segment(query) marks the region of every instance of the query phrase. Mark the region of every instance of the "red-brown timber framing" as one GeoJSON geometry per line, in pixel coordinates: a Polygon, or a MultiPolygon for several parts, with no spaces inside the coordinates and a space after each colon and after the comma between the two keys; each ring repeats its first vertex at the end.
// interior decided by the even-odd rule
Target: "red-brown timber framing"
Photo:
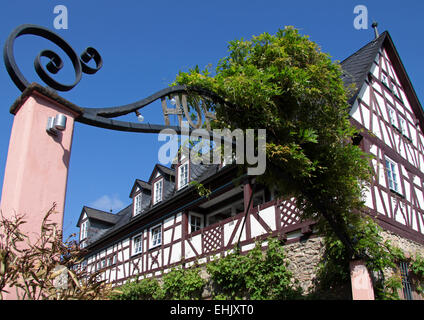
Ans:
{"type": "Polygon", "coordinates": [[[424,149],[422,137],[423,112],[404,68],[389,36],[388,35],[382,47],[374,64],[378,68],[378,72],[369,72],[364,84],[369,92],[369,96],[357,97],[359,117],[351,118],[351,123],[360,130],[363,140],[361,144],[363,150],[374,155],[374,169],[375,173],[372,180],[369,195],[371,203],[366,210],[370,215],[376,217],[379,224],[385,229],[423,245],[424,207],[420,207],[417,192],[424,194],[423,183],[415,183],[414,178],[424,181],[423,164],[424,149]],[[389,183],[384,160],[386,156],[399,165],[399,183],[401,192],[397,192],[389,188],[389,183]],[[390,122],[389,108],[395,111],[396,122],[401,118],[405,121],[406,133],[402,133],[400,129],[390,122]],[[383,74],[389,79],[391,88],[381,81],[383,74]],[[405,99],[410,103],[411,108],[406,108],[405,99]],[[394,91],[405,93],[396,95],[394,91]],[[395,76],[390,76],[393,71],[395,76]]]}
{"type": "MultiPolygon", "coordinates": [[[[167,231],[171,232],[170,241],[163,244],[159,247],[145,250],[141,253],[133,256],[131,254],[131,241],[121,241],[113,245],[112,253],[102,255],[101,251],[94,254],[94,258],[87,265],[88,270],[98,270],[99,265],[103,272],[103,279],[113,284],[121,284],[127,280],[132,279],[136,276],[150,275],[155,277],[162,275],[162,271],[179,266],[189,266],[195,263],[204,263],[223,256],[230,250],[234,250],[245,213],[243,212],[197,231],[192,233],[187,232],[188,227],[182,228],[181,237],[176,238],[176,228],[181,227],[187,219],[177,219],[178,215],[172,216],[173,224],[163,229],[163,234],[167,231]],[[115,264],[102,267],[101,261],[114,256],[118,257],[115,264]],[[191,252],[188,258],[170,261],[178,247],[181,258],[185,256],[187,251],[191,252]],[[235,225],[227,235],[226,230],[227,225],[235,225]],[[197,237],[199,246],[193,243],[197,237]],[[124,251],[129,251],[126,260],[124,251]],[[224,242],[224,237],[229,240],[224,242]]],[[[277,237],[283,240],[286,245],[314,236],[311,232],[314,223],[310,221],[291,224],[286,223],[294,213],[290,211],[282,212],[282,208],[286,208],[286,204],[291,202],[287,200],[273,200],[251,209],[248,216],[258,222],[266,232],[249,238],[243,237],[240,243],[242,253],[251,250],[257,241],[265,240],[268,236],[277,237]],[[277,231],[260,216],[264,210],[270,208],[274,211],[273,219],[279,222],[277,231]]],[[[149,244],[149,232],[143,232],[144,238],[143,243],[149,244]]],[[[186,213],[180,216],[185,217],[186,213]]]]}
{"type": "MultiPolygon", "coordinates": [[[[191,210],[198,210],[201,205],[239,187],[243,198],[244,208],[247,208],[252,191],[251,180],[245,179],[236,183],[231,182],[237,175],[233,166],[227,166],[201,183],[213,191],[210,199],[200,198],[191,186],[177,192],[171,200],[156,205],[146,216],[141,215],[133,218],[127,225],[90,245],[88,254],[88,268],[102,266],[102,259],[116,256],[116,262],[103,268],[103,277],[110,282],[118,285],[135,276],[159,276],[171,268],[180,265],[187,267],[197,262],[204,263],[223,256],[237,245],[238,239],[242,253],[252,249],[256,241],[265,239],[270,236],[277,237],[288,244],[311,237],[315,237],[313,221],[300,221],[295,199],[291,198],[274,199],[253,207],[247,212],[242,212],[200,229],[194,232],[189,232],[189,215],[191,210]],[[162,244],[158,247],[150,248],[151,236],[150,227],[161,224],[162,244]],[[132,254],[132,237],[141,233],[143,238],[143,251],[135,255],[132,254]]],[[[382,68],[376,73],[368,72],[368,76],[362,85],[368,89],[369,95],[359,94],[355,102],[358,106],[356,116],[351,116],[351,123],[360,130],[361,138],[359,144],[363,150],[376,156],[371,162],[375,172],[367,197],[367,206],[364,211],[375,218],[383,228],[422,245],[424,244],[424,208],[423,204],[424,186],[424,113],[389,35],[384,33],[385,39],[375,64],[388,70],[391,61],[395,74],[392,89],[381,82],[382,68]],[[384,160],[386,156],[397,163],[399,167],[399,182],[401,193],[390,189],[384,160]],[[404,109],[400,111],[407,122],[406,135],[391,124],[387,112],[389,107],[398,108],[403,105],[404,109]],[[404,99],[408,99],[411,109],[406,108],[404,99]],[[394,91],[401,92],[403,97],[395,96],[394,91]]],[[[178,165],[175,180],[178,189],[178,165]]],[[[229,197],[225,201],[233,199],[229,197]]]]}
{"type": "MultiPolygon", "coordinates": [[[[240,233],[246,214],[242,212],[194,232],[189,233],[188,216],[191,208],[187,207],[182,210],[158,220],[153,216],[144,219],[130,228],[124,228],[118,233],[104,240],[89,246],[87,254],[88,260],[87,267],[89,271],[102,270],[102,279],[118,285],[135,276],[160,276],[162,272],[180,265],[187,267],[195,263],[205,263],[224,255],[230,250],[234,249],[240,237],[239,247],[242,253],[252,249],[256,241],[263,240],[270,236],[279,238],[288,244],[313,236],[312,231],[314,222],[310,221],[300,222],[294,199],[274,199],[250,208],[241,237],[240,233]],[[162,229],[162,244],[158,247],[150,248],[151,237],[150,227],[160,224],[162,229]],[[143,249],[141,253],[133,254],[132,238],[140,234],[143,238],[143,249]]],[[[219,181],[211,181],[210,186],[222,185],[228,179],[234,171],[231,167],[222,169],[219,181]]],[[[245,179],[237,188],[243,187],[243,202],[248,203],[252,190],[249,180],[245,179]]],[[[221,189],[213,196],[218,197],[235,188],[233,183],[227,183],[227,187],[221,189]]],[[[182,203],[192,201],[190,197],[185,197],[182,203]]],[[[185,192],[192,197],[198,196],[192,192],[185,192]]],[[[196,206],[209,200],[204,199],[196,206]]],[[[161,209],[159,216],[163,216],[161,209]]],[[[174,208],[179,206],[175,203],[174,208]]]]}

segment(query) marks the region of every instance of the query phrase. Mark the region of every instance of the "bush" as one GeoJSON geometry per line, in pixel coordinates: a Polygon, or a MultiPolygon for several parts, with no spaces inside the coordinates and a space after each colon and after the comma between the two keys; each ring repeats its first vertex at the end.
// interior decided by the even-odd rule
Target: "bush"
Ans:
{"type": "Polygon", "coordinates": [[[129,282],[117,289],[118,292],[111,296],[111,300],[155,300],[163,298],[163,293],[159,283],[157,279],[153,278],[147,278],[142,280],[129,282]]]}
{"type": "Polygon", "coordinates": [[[163,283],[162,287],[164,294],[165,299],[172,300],[180,300],[201,299],[203,289],[207,281],[201,278],[199,268],[191,268],[187,269],[179,268],[175,268],[168,273],[163,276],[163,283]]]}
{"type": "Polygon", "coordinates": [[[184,269],[180,267],[172,269],[169,273],[163,275],[161,282],[154,278],[148,278],[137,281],[128,282],[119,288],[117,293],[111,296],[111,299],[116,300],[160,300],[164,299],[169,300],[188,300],[201,299],[203,288],[207,282],[200,277],[199,268],[192,268],[184,269]]]}
{"type": "Polygon", "coordinates": [[[293,275],[288,269],[288,263],[285,256],[283,248],[277,239],[270,238],[268,241],[268,248],[264,253],[262,250],[262,243],[257,243],[254,249],[249,252],[245,255],[241,255],[238,251],[228,254],[227,256],[212,262],[207,265],[207,270],[211,276],[211,280],[216,284],[216,289],[213,294],[215,299],[235,299],[272,300],[283,300],[301,298],[302,291],[296,280],[294,280],[293,275]]]}

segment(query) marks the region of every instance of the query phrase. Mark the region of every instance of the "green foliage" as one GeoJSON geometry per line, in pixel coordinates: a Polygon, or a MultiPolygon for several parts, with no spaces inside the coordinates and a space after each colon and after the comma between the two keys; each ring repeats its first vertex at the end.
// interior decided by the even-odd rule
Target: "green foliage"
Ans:
{"type": "Polygon", "coordinates": [[[414,275],[413,280],[415,288],[416,291],[423,296],[424,296],[424,257],[422,257],[419,253],[415,256],[416,257],[411,259],[410,264],[410,269],[414,275]]]}
{"type": "Polygon", "coordinates": [[[399,294],[398,293],[402,288],[402,280],[400,274],[397,272],[384,281],[383,287],[381,286],[377,286],[376,289],[376,295],[377,299],[384,300],[400,300],[399,294]]]}
{"type": "Polygon", "coordinates": [[[200,268],[189,268],[185,269],[181,268],[173,268],[170,272],[165,274],[162,279],[163,281],[162,290],[163,290],[165,299],[170,300],[186,300],[201,299],[202,291],[206,283],[206,282],[200,275],[200,268]]]}
{"type": "Polygon", "coordinates": [[[354,212],[362,208],[362,192],[370,179],[371,172],[367,155],[350,142],[357,131],[350,125],[346,92],[341,77],[341,67],[331,61],[329,55],[321,52],[318,45],[299,33],[292,27],[287,27],[273,35],[264,33],[249,40],[237,40],[229,43],[229,55],[220,60],[213,76],[208,69],[201,72],[198,67],[186,72],[179,73],[174,84],[183,84],[192,87],[203,87],[215,93],[224,99],[226,103],[208,104],[209,109],[215,112],[217,119],[213,126],[220,128],[236,129],[261,128],[267,131],[266,144],[267,166],[266,172],[258,178],[258,182],[264,183],[270,188],[275,188],[280,195],[291,195],[296,197],[303,219],[310,218],[317,220],[321,231],[325,234],[334,232],[354,256],[349,235],[348,225],[356,223],[358,218],[354,212]]]}
{"type": "Polygon", "coordinates": [[[195,267],[184,269],[180,267],[172,269],[169,273],[164,274],[160,282],[154,278],[146,278],[141,280],[128,282],[119,288],[116,293],[111,296],[111,299],[116,300],[189,300],[200,299],[202,295],[202,290],[206,283],[204,279],[201,278],[199,268],[193,268],[195,267]]]}
{"type": "Polygon", "coordinates": [[[424,278],[424,257],[423,257],[419,254],[417,254],[417,255],[410,265],[411,271],[418,276],[422,278],[424,278]]]}
{"type": "Polygon", "coordinates": [[[158,300],[163,298],[163,292],[161,287],[157,279],[153,278],[146,278],[139,281],[134,281],[128,282],[120,287],[111,297],[111,300],[158,300]]]}
{"type": "Polygon", "coordinates": [[[301,289],[293,278],[292,274],[288,269],[288,263],[285,256],[283,248],[277,239],[268,238],[268,249],[263,253],[261,243],[257,243],[255,247],[245,255],[241,255],[238,251],[233,252],[222,258],[212,262],[207,265],[207,270],[216,286],[216,289],[213,294],[215,299],[252,299],[256,300],[271,299],[281,300],[282,299],[295,299],[301,296],[301,289]]]}
{"type": "MultiPolygon", "coordinates": [[[[220,60],[213,74],[208,68],[202,71],[197,67],[187,72],[179,72],[174,84],[205,88],[223,98],[225,103],[204,102],[208,109],[216,114],[217,120],[212,123],[213,128],[243,129],[256,128],[266,129],[266,172],[256,180],[277,191],[277,195],[292,196],[296,198],[302,219],[314,219],[321,234],[325,236],[325,255],[318,273],[321,287],[331,288],[349,281],[349,262],[354,258],[364,259],[370,272],[381,276],[375,287],[377,297],[381,299],[396,299],[398,290],[401,283],[396,272],[389,279],[383,279],[383,271],[387,269],[397,270],[395,262],[406,259],[401,252],[381,237],[381,229],[369,218],[363,217],[360,213],[363,208],[363,193],[371,178],[370,156],[351,143],[358,131],[350,125],[347,97],[352,88],[345,88],[341,79],[342,71],[338,64],[332,62],[330,56],[322,52],[316,43],[301,35],[292,27],[287,27],[273,35],[264,33],[249,40],[238,40],[229,42],[229,55],[220,60]]],[[[245,255],[235,252],[207,265],[207,270],[217,288],[213,294],[216,299],[291,299],[299,297],[301,290],[288,269],[283,250],[276,240],[269,240],[267,252],[262,252],[260,243],[245,255]]],[[[167,299],[183,299],[196,297],[203,283],[194,271],[179,269],[163,276],[162,292],[167,299]]],[[[419,258],[414,265],[417,274],[422,274],[423,262],[419,258]]],[[[199,98],[191,94],[188,102],[191,107],[197,105],[199,98]]],[[[208,195],[201,185],[196,185],[198,192],[208,195]]]]}
{"type": "MultiPolygon", "coordinates": [[[[375,276],[374,287],[375,294],[377,299],[386,300],[399,300],[398,290],[402,288],[402,282],[398,266],[398,262],[408,260],[400,249],[392,245],[389,240],[384,240],[381,234],[382,230],[372,218],[363,216],[351,231],[351,235],[354,245],[354,250],[358,252],[358,256],[365,260],[368,271],[375,276]],[[385,278],[383,273],[390,271],[392,273],[390,277],[385,278]]],[[[328,236],[324,238],[325,252],[323,261],[320,263],[317,276],[319,280],[319,286],[318,290],[327,290],[350,282],[350,277],[349,264],[351,258],[345,247],[337,237],[328,236]]],[[[421,288],[420,284],[424,279],[424,260],[418,254],[415,259],[411,259],[410,268],[417,279],[416,287],[419,292],[421,288]]]]}
{"type": "Polygon", "coordinates": [[[189,185],[194,186],[199,196],[202,197],[209,198],[212,192],[209,188],[206,188],[202,183],[198,183],[200,182],[194,180],[189,182],[189,185]]]}

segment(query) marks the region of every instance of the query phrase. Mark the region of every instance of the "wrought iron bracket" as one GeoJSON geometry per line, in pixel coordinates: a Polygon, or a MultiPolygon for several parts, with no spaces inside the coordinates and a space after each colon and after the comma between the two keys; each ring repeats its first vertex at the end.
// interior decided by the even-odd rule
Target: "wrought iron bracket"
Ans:
{"type": "MultiPolygon", "coordinates": [[[[221,104],[225,103],[224,99],[213,93],[202,88],[189,88],[185,86],[173,86],[161,90],[145,98],[129,104],[114,107],[96,108],[84,108],[78,107],[76,121],[97,127],[121,131],[153,133],[158,133],[164,129],[172,129],[179,135],[182,131],[181,124],[182,114],[178,110],[174,111],[166,107],[166,100],[174,97],[181,98],[181,105],[176,105],[184,110],[187,119],[190,123],[189,133],[192,129],[199,128],[202,123],[202,111],[205,120],[214,119],[214,115],[204,108],[197,105],[193,107],[198,116],[198,120],[195,125],[187,115],[187,96],[194,95],[205,101],[206,100],[221,104]],[[166,124],[155,124],[130,122],[113,119],[139,110],[160,99],[166,124]],[[179,126],[169,126],[168,114],[177,114],[180,121],[179,126]]],[[[15,85],[23,92],[30,87],[30,83],[24,76],[18,67],[14,57],[14,43],[17,38],[23,35],[35,35],[51,41],[64,51],[72,63],[75,75],[75,81],[71,84],[64,84],[55,80],[50,74],[57,74],[63,67],[63,61],[58,54],[50,50],[42,50],[35,59],[34,66],[37,73],[43,82],[50,88],[60,91],[68,91],[75,87],[80,81],[83,73],[94,74],[100,70],[103,64],[101,56],[97,50],[92,47],[86,48],[80,57],[65,40],[55,33],[43,27],[30,24],[23,24],[14,29],[8,37],[4,46],[3,57],[7,71],[15,85]],[[49,58],[49,62],[43,67],[41,57],[49,58]],[[92,60],[96,63],[95,69],[87,64],[92,60]]],[[[213,136],[209,126],[207,126],[209,133],[213,136]]],[[[45,92],[49,92],[48,87],[45,92]]]]}

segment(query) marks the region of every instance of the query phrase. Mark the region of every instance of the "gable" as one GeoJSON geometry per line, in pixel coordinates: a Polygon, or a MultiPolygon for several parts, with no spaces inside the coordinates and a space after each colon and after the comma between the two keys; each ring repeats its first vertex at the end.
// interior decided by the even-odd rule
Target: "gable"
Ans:
{"type": "Polygon", "coordinates": [[[354,86],[356,88],[353,92],[352,96],[349,100],[351,105],[356,99],[366,79],[373,62],[386,37],[387,33],[388,32],[384,32],[381,36],[372,41],[341,62],[340,64],[342,68],[343,72],[342,79],[346,87],[354,86]]]}
{"type": "MultiPolygon", "coordinates": [[[[421,130],[424,132],[424,112],[414,89],[392,40],[389,33],[385,32],[349,57],[340,63],[343,70],[343,80],[346,87],[353,85],[357,87],[349,101],[352,107],[351,114],[353,117],[357,107],[357,98],[366,100],[369,93],[367,86],[373,78],[381,80],[380,74],[383,73],[389,80],[393,78],[393,81],[389,81],[389,86],[392,82],[397,85],[393,89],[401,89],[399,94],[407,109],[412,113],[416,119],[421,130]]],[[[375,85],[373,89],[378,90],[384,94],[379,85],[375,85]]],[[[383,99],[391,99],[390,95],[384,95],[383,99]]]]}
{"type": "Polygon", "coordinates": [[[159,164],[156,164],[148,181],[149,183],[150,184],[151,184],[153,180],[157,180],[160,176],[162,176],[166,179],[170,180],[171,178],[175,176],[175,172],[174,168],[170,168],[163,166],[159,164]]]}
{"type": "Polygon", "coordinates": [[[87,219],[88,219],[88,218],[87,214],[85,210],[85,205],[82,210],[79,218],[76,225],[77,227],[81,227],[80,226],[82,222],[83,221],[87,219]]]}
{"type": "Polygon", "coordinates": [[[148,183],[142,180],[138,179],[136,179],[130,192],[129,197],[132,198],[133,198],[136,193],[140,191],[150,193],[151,189],[151,185],[148,183]]]}
{"type": "Polygon", "coordinates": [[[383,43],[371,61],[371,65],[366,79],[360,89],[350,111],[351,117],[358,123],[365,128],[403,158],[416,168],[420,170],[424,170],[423,162],[424,142],[424,137],[422,129],[423,123],[420,119],[422,115],[422,109],[417,111],[417,106],[421,107],[415,96],[410,94],[412,89],[409,82],[405,80],[407,76],[403,67],[398,65],[399,61],[393,59],[396,55],[389,53],[395,49],[388,41],[383,43]]]}

